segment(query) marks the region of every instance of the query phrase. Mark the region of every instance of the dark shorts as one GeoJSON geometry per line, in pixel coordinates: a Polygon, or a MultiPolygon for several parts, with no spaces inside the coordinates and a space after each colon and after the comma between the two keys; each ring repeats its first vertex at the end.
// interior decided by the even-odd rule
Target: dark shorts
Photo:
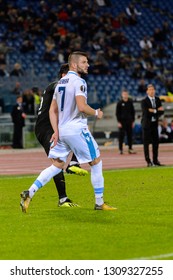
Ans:
{"type": "Polygon", "coordinates": [[[49,154],[50,146],[50,140],[53,133],[53,131],[51,127],[46,127],[48,128],[44,127],[45,128],[37,127],[36,125],[35,130],[35,134],[39,142],[43,147],[47,155],[49,154]]]}

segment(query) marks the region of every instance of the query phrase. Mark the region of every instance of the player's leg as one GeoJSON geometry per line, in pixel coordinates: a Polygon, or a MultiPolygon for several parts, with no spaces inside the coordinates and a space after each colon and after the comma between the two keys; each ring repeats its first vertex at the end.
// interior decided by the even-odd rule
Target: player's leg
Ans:
{"type": "Polygon", "coordinates": [[[50,181],[50,179],[61,172],[63,168],[68,156],[70,152],[70,149],[62,143],[61,144],[57,143],[57,144],[54,148],[50,149],[49,153],[48,158],[50,158],[52,162],[52,165],[47,168],[43,170],[28,190],[22,192],[21,195],[21,201],[20,205],[22,209],[23,212],[26,212],[29,206],[29,204],[31,200],[37,191],[43,186],[50,181]]]}
{"type": "MultiPolygon", "coordinates": [[[[75,203],[73,203],[71,199],[67,196],[66,189],[65,179],[63,170],[58,174],[53,177],[53,178],[58,194],[59,199],[58,206],[61,207],[74,207],[79,206],[75,203]]],[[[44,132],[43,136],[40,132],[40,128],[38,127],[37,126],[36,132],[36,136],[38,140],[43,147],[47,155],[48,156],[50,148],[50,139],[52,135],[52,129],[48,130],[47,131],[46,136],[44,132]]]]}
{"type": "Polygon", "coordinates": [[[70,174],[74,174],[82,176],[84,176],[88,174],[88,171],[84,169],[82,169],[77,159],[75,154],[73,152],[71,160],[66,169],[66,172],[70,174]]]}
{"type": "Polygon", "coordinates": [[[64,174],[65,173],[61,172],[60,173],[53,177],[59,196],[59,200],[58,205],[60,207],[79,207],[79,205],[75,203],[70,199],[68,197],[66,193],[65,183],[65,179],[64,174]]]}
{"type": "MultiPolygon", "coordinates": [[[[60,172],[57,177],[56,175],[55,181],[56,179],[56,185],[58,186],[59,200],[58,206],[61,207],[79,207],[79,205],[75,203],[70,199],[68,197],[66,193],[65,184],[65,179],[63,171],[60,175],[60,172]],[[62,186],[63,190],[62,192],[59,186],[62,186]]],[[[53,158],[57,155],[63,155],[60,157],[65,163],[67,159],[67,158],[71,151],[70,147],[68,147],[64,142],[63,144],[61,140],[61,145],[59,142],[54,148],[49,151],[49,158],[53,158]]]]}
{"type": "Polygon", "coordinates": [[[47,183],[56,175],[61,172],[64,165],[64,162],[58,159],[55,161],[56,160],[52,160],[53,164],[47,168],[42,171],[34,182],[30,187],[29,189],[22,192],[21,195],[21,200],[20,205],[23,212],[26,212],[29,206],[31,200],[38,190],[40,189],[47,183]]]}
{"type": "Polygon", "coordinates": [[[91,171],[91,182],[94,189],[95,199],[95,210],[117,210],[117,208],[110,206],[105,203],[103,198],[104,188],[104,179],[102,169],[102,159],[101,161],[99,157],[97,158],[91,162],[90,161],[91,171]]]}
{"type": "Polygon", "coordinates": [[[95,209],[98,210],[116,210],[116,208],[114,208],[105,204],[103,199],[104,187],[104,180],[102,170],[102,162],[100,159],[100,152],[97,144],[93,137],[88,129],[84,129],[82,133],[78,135],[74,135],[69,138],[65,137],[64,141],[70,146],[73,151],[75,151],[77,159],[81,164],[84,163],[90,163],[91,169],[91,182],[94,189],[95,199],[95,209]]]}

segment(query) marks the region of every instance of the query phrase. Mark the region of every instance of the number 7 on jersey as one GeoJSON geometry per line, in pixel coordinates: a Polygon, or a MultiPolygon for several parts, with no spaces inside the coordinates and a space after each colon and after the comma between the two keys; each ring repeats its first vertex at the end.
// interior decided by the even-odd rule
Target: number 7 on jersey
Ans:
{"type": "Polygon", "coordinates": [[[61,94],[61,105],[60,108],[61,106],[61,111],[63,111],[64,107],[65,93],[65,87],[59,87],[59,94],[61,94]]]}

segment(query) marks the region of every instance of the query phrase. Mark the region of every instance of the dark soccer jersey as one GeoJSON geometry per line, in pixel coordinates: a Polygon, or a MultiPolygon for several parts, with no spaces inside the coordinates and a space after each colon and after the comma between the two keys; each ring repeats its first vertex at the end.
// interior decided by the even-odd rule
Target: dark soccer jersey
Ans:
{"type": "Polygon", "coordinates": [[[47,129],[51,129],[51,126],[49,118],[49,111],[53,96],[55,87],[57,83],[57,81],[55,81],[48,85],[48,86],[44,91],[42,95],[40,106],[38,112],[38,114],[35,127],[36,131],[40,133],[45,133],[47,129]]]}

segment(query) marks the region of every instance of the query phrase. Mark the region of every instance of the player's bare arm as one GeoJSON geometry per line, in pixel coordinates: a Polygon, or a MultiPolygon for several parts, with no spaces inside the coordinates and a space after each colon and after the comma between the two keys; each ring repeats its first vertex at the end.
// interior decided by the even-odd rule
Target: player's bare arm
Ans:
{"type": "Polygon", "coordinates": [[[99,107],[97,110],[96,110],[89,106],[86,102],[86,100],[84,96],[76,96],[76,101],[79,111],[86,114],[87,115],[91,116],[95,116],[100,119],[102,118],[103,114],[103,113],[100,109],[99,107]]]}

